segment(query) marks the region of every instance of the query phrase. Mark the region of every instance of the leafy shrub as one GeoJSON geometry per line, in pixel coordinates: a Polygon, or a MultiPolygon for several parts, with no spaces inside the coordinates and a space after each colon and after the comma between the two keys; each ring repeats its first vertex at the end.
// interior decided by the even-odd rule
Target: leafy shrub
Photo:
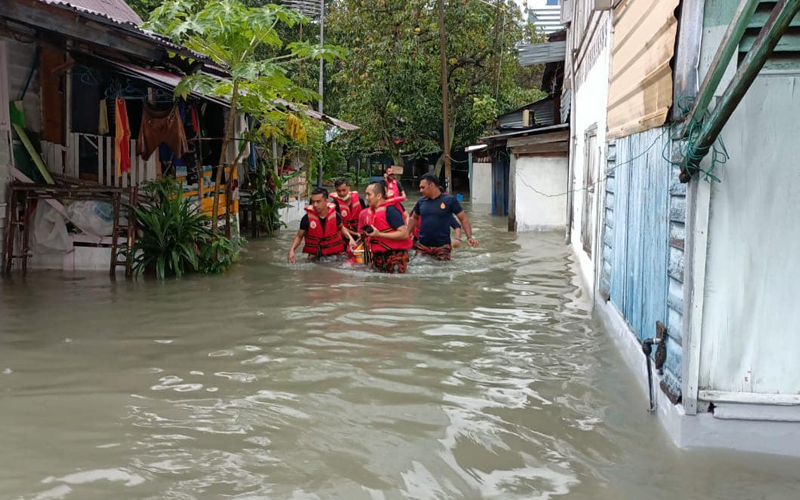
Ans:
{"type": "Polygon", "coordinates": [[[143,185],[143,190],[149,201],[133,208],[140,233],[132,249],[134,257],[133,269],[138,275],[146,271],[154,271],[158,279],[164,279],[168,276],[178,277],[188,272],[218,273],[223,271],[238,259],[239,244],[224,236],[213,234],[210,225],[210,218],[194,207],[189,200],[181,197],[182,185],[172,178],[163,177],[143,185]]]}

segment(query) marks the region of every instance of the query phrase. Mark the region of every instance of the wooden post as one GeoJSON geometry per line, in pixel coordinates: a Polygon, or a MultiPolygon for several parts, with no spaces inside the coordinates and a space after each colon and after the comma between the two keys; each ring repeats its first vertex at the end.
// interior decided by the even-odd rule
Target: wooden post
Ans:
{"type": "Polygon", "coordinates": [[[449,99],[448,78],[446,52],[446,40],[444,10],[444,0],[438,0],[438,21],[439,27],[440,49],[441,80],[442,94],[443,120],[443,140],[445,175],[448,190],[452,192],[452,177],[450,153],[449,107],[449,99]]]}
{"type": "Polygon", "coordinates": [[[718,137],[721,131],[764,65],[800,8],[800,0],[779,0],[750,50],[747,54],[718,104],[704,125],[696,141],[690,156],[692,166],[697,167],[701,160],[718,137]]]}

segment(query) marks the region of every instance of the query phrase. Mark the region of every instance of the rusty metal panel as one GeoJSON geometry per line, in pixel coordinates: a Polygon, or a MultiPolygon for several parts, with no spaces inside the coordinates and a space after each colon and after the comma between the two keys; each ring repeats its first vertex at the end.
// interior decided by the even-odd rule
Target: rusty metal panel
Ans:
{"type": "Polygon", "coordinates": [[[608,106],[608,139],[611,140],[664,125],[673,100],[672,70],[669,64],[673,57],[678,24],[674,12],[680,0],[627,0],[613,11],[614,33],[608,106]]]}
{"type": "Polygon", "coordinates": [[[118,22],[125,23],[130,23],[140,27],[143,22],[139,15],[126,3],[122,0],[71,0],[67,1],[53,0],[38,0],[44,3],[55,5],[70,6],[100,14],[118,22]]]}

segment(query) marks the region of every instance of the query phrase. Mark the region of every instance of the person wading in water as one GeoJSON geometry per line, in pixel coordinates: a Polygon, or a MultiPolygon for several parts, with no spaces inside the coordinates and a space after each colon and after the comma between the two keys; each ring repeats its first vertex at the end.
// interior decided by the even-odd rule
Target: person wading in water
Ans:
{"type": "Polygon", "coordinates": [[[375,269],[388,273],[397,273],[402,274],[406,272],[409,260],[409,250],[413,246],[400,205],[400,199],[396,197],[387,199],[387,189],[384,182],[379,182],[368,185],[366,192],[368,206],[366,218],[366,225],[361,228],[363,234],[362,238],[368,246],[371,254],[372,264],[375,269]]]}
{"type": "Polygon", "coordinates": [[[305,208],[306,212],[300,223],[300,228],[297,233],[288,254],[288,262],[292,263],[296,261],[295,251],[305,239],[302,252],[308,254],[310,259],[326,256],[342,254],[346,251],[346,240],[354,246],[355,242],[347,229],[343,224],[342,217],[337,211],[335,203],[328,203],[328,191],[318,187],[311,193],[311,205],[305,208]]]}
{"type": "Polygon", "coordinates": [[[350,232],[355,233],[358,231],[358,226],[359,216],[362,210],[366,208],[366,203],[361,199],[356,191],[351,192],[350,187],[347,181],[343,179],[334,181],[335,193],[331,196],[331,200],[338,205],[338,210],[341,216],[343,222],[350,232]]]}
{"type": "MultiPolygon", "coordinates": [[[[401,184],[395,179],[394,174],[393,166],[386,166],[384,173],[384,178],[386,185],[386,193],[387,199],[398,198],[401,202],[405,200],[405,194],[401,184]]],[[[405,210],[401,205],[403,211],[405,210]]]]}
{"type": "Polygon", "coordinates": [[[450,234],[450,225],[453,215],[459,220],[467,237],[467,242],[470,247],[478,247],[478,241],[474,238],[470,221],[457,199],[453,196],[442,192],[437,178],[430,174],[424,174],[420,181],[420,193],[424,196],[417,203],[412,211],[408,224],[408,231],[413,234],[418,223],[420,225],[419,238],[414,248],[420,253],[431,256],[439,260],[450,260],[452,249],[450,234]]]}

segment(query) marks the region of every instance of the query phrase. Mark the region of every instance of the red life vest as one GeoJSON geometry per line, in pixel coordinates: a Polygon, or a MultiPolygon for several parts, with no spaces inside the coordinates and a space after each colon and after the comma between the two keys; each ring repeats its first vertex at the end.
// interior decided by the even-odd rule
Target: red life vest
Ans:
{"type": "Polygon", "coordinates": [[[328,212],[325,225],[322,225],[319,217],[313,207],[309,206],[305,208],[309,221],[309,227],[305,236],[305,244],[302,252],[313,255],[334,255],[345,251],[346,246],[341,236],[339,228],[337,224],[337,213],[334,203],[328,203],[328,212]]]}
{"type": "Polygon", "coordinates": [[[357,231],[358,227],[358,222],[359,216],[362,210],[358,193],[356,192],[351,192],[349,198],[342,199],[335,195],[331,198],[338,204],[343,222],[350,231],[357,231]]]}
{"type": "MultiPolygon", "coordinates": [[[[380,233],[385,233],[395,231],[388,222],[386,215],[386,211],[390,206],[394,206],[402,214],[403,212],[400,205],[400,198],[393,198],[386,201],[376,208],[369,208],[367,212],[366,223],[371,225],[380,233]]],[[[393,240],[371,237],[369,239],[370,250],[374,253],[395,250],[407,250],[413,248],[413,242],[410,236],[403,240],[393,240]]]]}
{"type": "Polygon", "coordinates": [[[401,192],[398,186],[398,181],[395,179],[391,179],[386,181],[387,187],[387,201],[388,201],[396,197],[402,197],[404,201],[405,195],[401,192]]]}

